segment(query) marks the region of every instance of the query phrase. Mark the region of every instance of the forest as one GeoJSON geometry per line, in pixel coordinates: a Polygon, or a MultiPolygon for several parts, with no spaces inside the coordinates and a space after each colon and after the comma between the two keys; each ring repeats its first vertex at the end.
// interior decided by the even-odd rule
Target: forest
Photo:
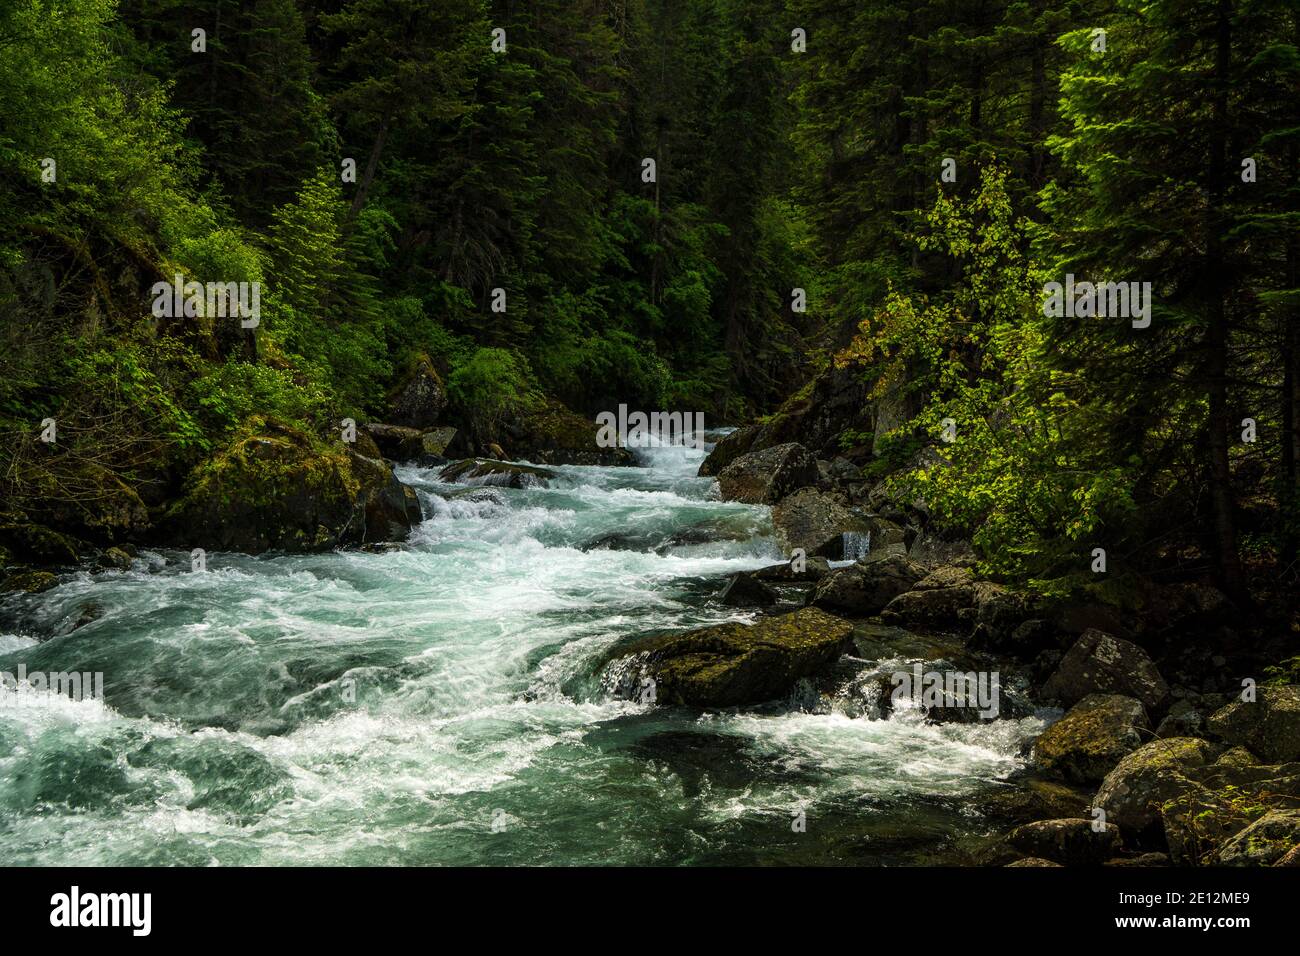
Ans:
{"type": "MultiPolygon", "coordinates": [[[[550,401],[587,417],[619,405],[701,411],[716,425],[770,414],[821,369],[853,368],[879,397],[900,395],[909,411],[870,456],[895,465],[953,420],[952,467],[924,490],[948,522],[972,530],[991,569],[1052,584],[1096,541],[1130,568],[1212,573],[1239,603],[1293,589],[1300,538],[1297,291],[1300,220],[1297,12],[1287,0],[880,0],[541,0],[491,3],[466,0],[19,0],[0,13],[0,307],[3,311],[3,472],[9,506],[58,525],[63,504],[84,511],[122,482],[155,507],[251,414],[271,415],[321,434],[380,412],[392,383],[416,362],[433,364],[457,419],[490,442],[503,421],[550,401]],[[255,332],[214,319],[163,323],[148,314],[147,284],[174,275],[201,282],[259,282],[263,316],[255,332]],[[1045,284],[1065,277],[1150,284],[1149,326],[1042,307],[1045,284]],[[47,418],[59,420],[66,444],[53,458],[21,448],[47,418]]],[[[863,443],[850,427],[838,439],[846,451],[863,443]]]]}

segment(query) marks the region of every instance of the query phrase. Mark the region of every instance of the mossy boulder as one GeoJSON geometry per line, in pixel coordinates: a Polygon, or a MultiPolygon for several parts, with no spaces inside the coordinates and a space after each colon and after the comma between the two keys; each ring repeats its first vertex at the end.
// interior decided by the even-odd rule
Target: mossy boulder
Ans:
{"type": "Polygon", "coordinates": [[[1213,713],[1207,720],[1207,727],[1210,732],[1233,744],[1242,745],[1269,762],[1284,762],[1300,760],[1300,685],[1259,687],[1254,701],[1236,701],[1213,713]]]}
{"type": "Polygon", "coordinates": [[[58,584],[57,576],[50,572],[37,570],[18,573],[7,578],[0,587],[0,593],[11,593],[18,592],[34,594],[49,590],[58,584]]]}
{"type": "Polygon", "coordinates": [[[258,553],[269,550],[310,552],[363,543],[401,539],[421,517],[416,493],[396,479],[384,462],[361,456],[345,446],[328,445],[296,427],[257,415],[245,422],[227,446],[192,472],[184,496],[170,508],[166,518],[166,538],[177,546],[258,553]]]}
{"type": "Polygon", "coordinates": [[[602,447],[597,440],[599,429],[595,421],[574,412],[561,403],[551,399],[541,399],[520,408],[515,416],[500,426],[501,440],[512,456],[544,464],[609,465],[635,465],[637,460],[632,452],[622,447],[602,447]]]}
{"type": "Polygon", "coordinates": [[[138,490],[106,466],[82,460],[57,473],[53,470],[38,477],[33,484],[33,501],[29,508],[31,518],[38,523],[88,541],[103,543],[115,543],[125,540],[139,540],[152,528],[149,511],[138,490]]]}
{"type": "Polygon", "coordinates": [[[773,590],[759,580],[753,572],[737,572],[730,579],[721,592],[718,599],[722,604],[741,607],[770,606],[777,603],[777,595],[773,590]]]}
{"type": "MultiPolygon", "coordinates": [[[[1179,865],[1214,864],[1224,862],[1222,855],[1237,836],[1270,812],[1300,809],[1300,763],[1269,765],[1247,765],[1221,757],[1216,763],[1186,769],[1182,790],[1159,806],[1162,825],[1173,861],[1179,865]]],[[[1231,862],[1245,863],[1243,847],[1227,851],[1244,857],[1231,862]]]]}
{"type": "Polygon", "coordinates": [[[1100,783],[1122,758],[1142,745],[1142,732],[1148,730],[1149,724],[1142,704],[1134,698],[1117,695],[1091,695],[1078,703],[1060,720],[1048,727],[1034,744],[1033,762],[1041,772],[1079,784],[1100,783]]]}
{"type": "Polygon", "coordinates": [[[71,537],[27,520],[21,515],[10,512],[0,516],[0,545],[9,553],[11,561],[48,566],[65,566],[78,564],[80,558],[80,550],[77,542],[71,537]]]}
{"type": "Polygon", "coordinates": [[[838,560],[854,556],[845,554],[844,537],[846,533],[862,535],[869,533],[870,527],[865,518],[851,512],[832,496],[812,488],[802,488],[779,501],[772,511],[772,522],[776,531],[779,545],[784,553],[791,554],[796,549],[802,549],[806,555],[838,560]]]}
{"type": "MultiPolygon", "coordinates": [[[[364,432],[370,439],[384,458],[393,461],[406,461],[414,457],[410,453],[422,434],[420,430],[412,427],[383,423],[365,423],[359,431],[358,436],[364,432]]],[[[360,454],[367,454],[362,448],[356,448],[360,454]]]]}
{"type": "Polygon", "coordinates": [[[1213,759],[1214,749],[1207,741],[1194,738],[1173,738],[1149,742],[1123,757],[1104,779],[1094,799],[1093,805],[1104,810],[1108,821],[1128,830],[1140,831],[1159,820],[1161,806],[1180,795],[1190,787],[1186,773],[1190,769],[1206,765],[1213,759]]]}
{"type": "Polygon", "coordinates": [[[440,481],[461,484],[475,484],[517,488],[547,487],[551,479],[556,477],[555,473],[542,468],[489,459],[467,459],[447,465],[438,475],[440,481]]]}
{"type": "Polygon", "coordinates": [[[1228,840],[1218,851],[1216,860],[1220,865],[1235,866],[1261,866],[1272,865],[1300,845],[1300,810],[1271,810],[1228,840]]]}
{"type": "Polygon", "coordinates": [[[752,625],[729,623],[678,634],[663,635],[641,641],[625,651],[619,668],[630,687],[641,687],[645,678],[653,681],[656,703],[703,707],[723,707],[757,703],[781,697],[792,689],[795,683],[834,662],[851,647],[853,624],[812,607],[766,619],[752,625]]]}

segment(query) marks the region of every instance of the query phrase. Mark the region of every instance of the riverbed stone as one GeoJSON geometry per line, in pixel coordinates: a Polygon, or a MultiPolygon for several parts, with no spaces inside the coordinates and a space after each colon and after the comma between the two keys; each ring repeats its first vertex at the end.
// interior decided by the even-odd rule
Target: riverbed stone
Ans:
{"type": "Polygon", "coordinates": [[[447,390],[428,356],[420,356],[408,373],[390,395],[390,410],[389,419],[394,425],[411,427],[420,430],[428,429],[438,424],[448,404],[447,390]]]}
{"type": "Polygon", "coordinates": [[[731,606],[748,607],[774,605],[777,601],[777,594],[755,577],[753,572],[738,572],[731,577],[718,598],[721,603],[731,606]]]}
{"type": "Polygon", "coordinates": [[[805,608],[788,614],[766,618],[751,626],[733,622],[677,634],[662,635],[644,640],[627,649],[623,657],[631,659],[640,675],[653,681],[656,703],[706,707],[729,707],[775,699],[789,692],[795,683],[837,660],[851,645],[853,624],[815,608],[805,608]]]}

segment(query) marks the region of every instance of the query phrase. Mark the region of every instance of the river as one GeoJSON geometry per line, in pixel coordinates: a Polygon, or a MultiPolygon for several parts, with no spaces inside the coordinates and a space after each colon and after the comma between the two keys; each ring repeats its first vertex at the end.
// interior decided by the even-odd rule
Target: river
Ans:
{"type": "Polygon", "coordinates": [[[645,468],[562,466],[548,489],[472,488],[438,483],[436,471],[399,466],[398,475],[418,490],[426,517],[407,544],[390,551],[259,557],[209,553],[206,573],[191,572],[188,553],[142,551],[131,570],[66,574],[52,591],[9,598],[0,640],[0,670],[103,672],[105,698],[31,706],[0,697],[0,863],[7,865],[925,863],[952,860],[963,840],[987,830],[973,799],[1022,767],[1021,746],[1044,726],[1038,718],[931,726],[905,710],[886,720],[870,719],[859,699],[797,700],[744,712],[693,713],[611,698],[601,691],[601,670],[612,648],[638,634],[753,617],[715,601],[727,573],[780,561],[766,508],[718,501],[713,480],[694,477],[703,452],[677,447],[644,450],[645,468]]]}

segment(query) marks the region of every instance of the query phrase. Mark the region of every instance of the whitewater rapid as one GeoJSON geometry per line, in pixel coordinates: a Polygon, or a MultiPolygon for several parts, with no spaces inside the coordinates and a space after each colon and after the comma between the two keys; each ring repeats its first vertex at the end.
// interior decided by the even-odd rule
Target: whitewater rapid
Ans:
{"type": "Polygon", "coordinates": [[[600,670],[613,648],[646,631],[690,628],[754,615],[716,602],[727,574],[780,561],[766,508],[719,501],[714,481],[695,477],[702,451],[675,447],[643,450],[646,468],[558,467],[550,487],[524,490],[446,485],[433,470],[399,466],[397,474],[419,492],[426,519],[405,544],[388,551],[264,557],[209,553],[206,573],[194,573],[182,552],[141,552],[130,571],[66,574],[51,592],[6,598],[0,669],[104,672],[106,698],[27,709],[0,704],[0,864],[416,864],[912,862],[978,825],[967,798],[981,788],[996,787],[1022,765],[1022,744],[1043,725],[1033,718],[934,727],[907,713],[873,721],[851,706],[775,706],[737,713],[691,713],[611,699],[600,691],[600,670]],[[790,822],[801,812],[808,822],[801,833],[790,822]]]}

